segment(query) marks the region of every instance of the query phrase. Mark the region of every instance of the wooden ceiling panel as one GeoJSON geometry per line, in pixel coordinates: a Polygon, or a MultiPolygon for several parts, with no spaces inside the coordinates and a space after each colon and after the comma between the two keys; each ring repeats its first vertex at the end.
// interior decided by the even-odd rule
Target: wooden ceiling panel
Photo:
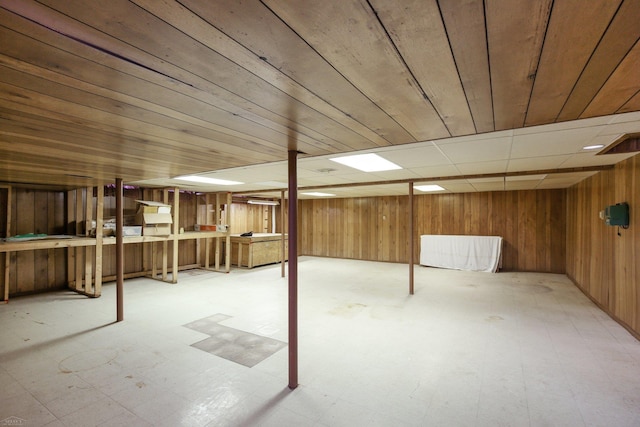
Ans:
{"type": "MultiPolygon", "coordinates": [[[[88,185],[120,176],[128,182],[173,185],[175,175],[235,171],[245,177],[256,175],[247,168],[272,164],[284,165],[290,148],[305,152],[301,159],[327,159],[337,153],[376,152],[412,165],[406,176],[432,177],[491,174],[507,158],[517,162],[518,171],[527,171],[561,148],[582,147],[580,139],[570,142],[557,136],[564,130],[600,125],[607,127],[594,140],[607,144],[621,132],[640,132],[638,114],[608,115],[640,111],[639,0],[596,0],[587,7],[578,0],[515,0],[507,3],[494,0],[407,0],[329,0],[323,1],[145,0],[2,0],[0,10],[0,181],[36,184],[88,185]],[[483,151],[481,142],[523,134],[532,134],[531,149],[523,158],[514,159],[514,153],[483,151]],[[454,144],[459,153],[444,166],[427,155],[410,156],[422,146],[442,148],[454,144]]],[[[581,152],[559,167],[592,167],[603,162],[581,152]]],[[[273,184],[247,181],[242,190],[277,188],[273,184]]],[[[340,177],[342,186],[350,180],[372,181],[365,173],[340,177]]]]}
{"type": "Polygon", "coordinates": [[[640,27],[638,23],[640,15],[640,1],[634,0],[625,0],[621,5],[604,35],[598,44],[585,69],[578,79],[570,96],[559,115],[558,120],[573,120],[581,116],[584,111],[596,95],[640,38],[640,27]]]}
{"type": "Polygon", "coordinates": [[[525,117],[538,64],[541,49],[547,25],[551,3],[551,0],[515,0],[507,2],[496,0],[487,0],[486,5],[486,13],[488,48],[490,65],[495,125],[496,130],[519,128],[524,125],[525,117]]]}
{"type": "MultiPolygon", "coordinates": [[[[235,102],[237,98],[246,100],[284,117],[295,116],[297,120],[333,141],[350,141],[347,145],[351,150],[370,146],[371,142],[349,129],[336,123],[234,63],[197,40],[150,14],[143,9],[125,0],[115,0],[108,2],[97,2],[90,8],[81,0],[64,2],[50,1],[52,7],[99,30],[112,39],[106,42],[100,39],[98,46],[108,46],[106,49],[162,74],[173,77],[189,85],[193,84],[192,74],[200,78],[207,84],[199,89],[207,91],[214,88],[223,88],[229,93],[231,102],[235,102]],[[121,43],[138,48],[137,52],[127,52],[120,50],[121,43]]],[[[308,146],[299,148],[313,154],[322,154],[325,150],[308,146]]]]}
{"type": "Polygon", "coordinates": [[[450,136],[440,117],[425,96],[415,79],[407,69],[404,62],[366,1],[351,0],[327,3],[310,0],[298,1],[295,8],[287,0],[269,0],[265,3],[327,61],[351,82],[356,87],[403,126],[416,140],[425,140],[450,136]]]}
{"type": "Polygon", "coordinates": [[[466,1],[447,1],[439,2],[440,9],[459,75],[473,119],[475,128],[478,133],[490,132],[495,130],[489,70],[484,9],[484,2],[480,0],[470,0],[466,1]]]}
{"type": "Polygon", "coordinates": [[[203,36],[208,32],[215,31],[218,37],[201,37],[210,46],[217,49],[230,59],[276,85],[282,90],[299,100],[312,106],[337,121],[353,128],[379,146],[415,141],[400,125],[349,82],[290,28],[267,8],[260,3],[240,2],[233,0],[217,1],[214,9],[207,2],[189,0],[181,3],[190,10],[174,8],[170,10],[154,0],[136,0],[137,3],[166,20],[176,20],[175,15],[186,21],[191,15],[191,21],[201,19],[205,23],[191,33],[195,36],[203,36]],[[228,37],[246,49],[243,56],[238,54],[239,47],[225,48],[220,41],[228,37]]]}
{"type": "Polygon", "coordinates": [[[630,101],[638,92],[640,85],[640,41],[638,41],[633,48],[616,69],[589,105],[582,114],[581,118],[600,116],[606,114],[611,111],[622,112],[622,107],[630,101]]]}
{"type": "Polygon", "coordinates": [[[568,0],[554,3],[539,65],[535,75],[535,81],[526,120],[526,126],[554,122],[569,97],[576,81],[579,77],[598,43],[619,7],[620,1],[602,0],[591,1],[588,7],[584,7],[584,0],[568,0]]]}
{"type": "Polygon", "coordinates": [[[412,74],[444,122],[451,135],[457,136],[475,133],[475,127],[456,66],[439,11],[437,2],[433,0],[426,1],[422,0],[403,1],[401,5],[382,0],[371,1],[377,15],[402,56],[412,74]]]}

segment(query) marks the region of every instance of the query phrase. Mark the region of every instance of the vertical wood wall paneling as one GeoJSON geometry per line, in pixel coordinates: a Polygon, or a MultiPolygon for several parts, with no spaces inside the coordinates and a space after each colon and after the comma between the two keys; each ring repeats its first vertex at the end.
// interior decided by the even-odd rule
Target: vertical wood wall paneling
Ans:
{"type": "MultiPolygon", "coordinates": [[[[0,214],[2,218],[6,218],[6,221],[0,221],[0,235],[6,238],[12,236],[12,204],[13,192],[11,186],[6,186],[4,187],[0,187],[0,198],[4,197],[3,201],[0,205],[0,214]]],[[[10,265],[11,253],[7,252],[3,254],[1,267],[2,277],[3,301],[7,303],[9,298],[10,278],[10,265]]]]}
{"type": "Polygon", "coordinates": [[[567,274],[579,287],[599,305],[636,335],[640,338],[640,291],[638,285],[640,281],[640,251],[637,246],[640,241],[640,154],[615,165],[615,169],[600,172],[567,190],[567,209],[566,268],[567,274]],[[630,227],[626,230],[620,230],[619,237],[617,227],[606,226],[603,220],[599,219],[599,212],[609,205],[626,201],[630,206],[630,227]]]}
{"type": "MultiPolygon", "coordinates": [[[[564,190],[530,190],[457,194],[415,195],[415,236],[426,234],[497,235],[504,237],[503,260],[503,269],[514,271],[541,271],[564,273],[564,244],[558,242],[565,240],[564,190]]],[[[302,200],[301,205],[301,254],[391,262],[408,262],[409,250],[408,225],[406,221],[408,210],[408,196],[388,196],[345,199],[332,199],[302,200]]],[[[414,262],[419,262],[419,238],[414,239],[414,262]]]]}
{"type": "MultiPolygon", "coordinates": [[[[13,212],[21,212],[16,217],[16,235],[18,235],[36,232],[35,215],[36,205],[35,191],[31,190],[20,190],[16,192],[16,197],[17,209],[13,212]]],[[[36,251],[21,251],[16,253],[16,273],[14,277],[16,281],[16,289],[18,293],[31,292],[35,290],[35,269],[36,251]]]]}

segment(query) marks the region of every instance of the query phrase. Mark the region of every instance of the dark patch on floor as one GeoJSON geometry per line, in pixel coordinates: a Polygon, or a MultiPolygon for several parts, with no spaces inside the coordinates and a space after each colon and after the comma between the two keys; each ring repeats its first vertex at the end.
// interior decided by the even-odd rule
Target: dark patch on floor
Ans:
{"type": "Polygon", "coordinates": [[[211,336],[211,337],[195,343],[191,346],[242,365],[249,367],[253,367],[287,345],[285,342],[243,331],[219,324],[218,323],[231,317],[223,314],[217,314],[212,316],[189,323],[183,326],[211,336]]]}

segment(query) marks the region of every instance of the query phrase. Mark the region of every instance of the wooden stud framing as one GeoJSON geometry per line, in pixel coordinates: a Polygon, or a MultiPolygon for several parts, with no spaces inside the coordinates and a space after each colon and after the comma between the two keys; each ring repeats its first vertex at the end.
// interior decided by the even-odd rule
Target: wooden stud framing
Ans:
{"type": "MultiPolygon", "coordinates": [[[[10,285],[9,281],[10,275],[11,252],[6,252],[5,255],[4,282],[4,303],[8,302],[9,298],[9,289],[10,285]]],[[[0,186],[0,188],[4,188],[7,189],[7,212],[6,233],[6,237],[11,237],[11,223],[12,217],[11,213],[12,201],[12,186],[0,186]]]]}
{"type": "Polygon", "coordinates": [[[173,206],[174,214],[172,231],[173,235],[172,256],[172,283],[177,283],[178,277],[179,241],[178,243],[179,231],[179,191],[178,187],[173,189],[174,195],[173,206]]]}

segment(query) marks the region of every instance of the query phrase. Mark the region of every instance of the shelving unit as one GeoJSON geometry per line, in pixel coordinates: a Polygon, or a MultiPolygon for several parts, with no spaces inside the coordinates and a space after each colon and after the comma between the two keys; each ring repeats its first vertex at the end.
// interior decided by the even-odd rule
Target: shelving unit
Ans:
{"type": "MultiPolygon", "coordinates": [[[[0,242],[0,253],[5,253],[3,302],[8,302],[12,252],[67,248],[67,286],[73,291],[91,297],[100,297],[103,279],[103,247],[116,244],[116,238],[103,236],[104,210],[104,186],[74,189],[67,192],[67,217],[69,228],[66,235],[54,235],[41,239],[21,241],[8,241],[0,242]],[[95,219],[95,237],[90,237],[91,227],[95,219]]],[[[124,237],[123,244],[143,243],[143,259],[151,258],[151,266],[148,270],[143,264],[143,271],[127,275],[131,277],[138,276],[150,276],[156,279],[161,273],[161,280],[172,283],[177,283],[179,266],[178,259],[180,241],[195,240],[197,247],[197,264],[188,266],[229,273],[230,269],[230,215],[231,193],[205,194],[205,213],[203,221],[211,223],[218,223],[223,220],[228,227],[226,231],[181,232],[180,223],[180,195],[178,188],[173,188],[173,214],[172,234],[166,236],[146,236],[124,237]],[[220,269],[221,239],[225,239],[226,252],[224,270],[220,269]],[[200,262],[200,241],[204,239],[205,251],[205,261],[200,262]],[[171,253],[171,280],[168,279],[169,242],[172,242],[171,253]],[[211,249],[214,243],[214,268],[210,266],[211,249]],[[158,267],[159,259],[162,264],[158,267]]],[[[11,237],[12,205],[12,186],[0,186],[8,192],[6,237],[11,237]]],[[[155,196],[162,196],[164,203],[169,203],[169,189],[149,191],[155,196]]]]}

